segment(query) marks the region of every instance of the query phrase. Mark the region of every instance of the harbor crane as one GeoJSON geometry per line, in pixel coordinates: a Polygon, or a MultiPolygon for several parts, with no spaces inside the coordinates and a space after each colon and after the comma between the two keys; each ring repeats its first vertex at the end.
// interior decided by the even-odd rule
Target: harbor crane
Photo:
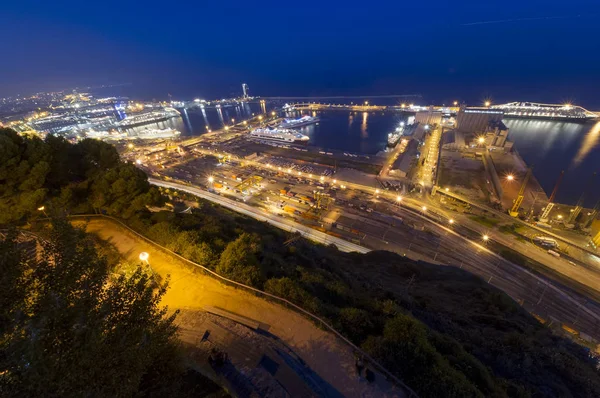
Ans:
{"type": "Polygon", "coordinates": [[[590,188],[595,177],[597,173],[595,172],[594,172],[588,181],[588,182],[584,190],[575,207],[571,213],[569,218],[567,222],[569,223],[567,224],[573,224],[581,212],[586,195],[590,188]]]}
{"type": "Polygon", "coordinates": [[[517,196],[512,207],[509,212],[510,216],[515,217],[519,216],[518,215],[518,210],[522,203],[524,198],[524,192],[526,188],[529,179],[532,173],[532,169],[533,168],[529,167],[524,179],[517,196]]]}
{"type": "Polygon", "coordinates": [[[564,173],[564,169],[560,174],[553,190],[549,199],[549,203],[547,205],[540,216],[540,221],[542,222],[546,222],[552,209],[554,206],[554,200],[561,182],[565,172],[564,173]]]}

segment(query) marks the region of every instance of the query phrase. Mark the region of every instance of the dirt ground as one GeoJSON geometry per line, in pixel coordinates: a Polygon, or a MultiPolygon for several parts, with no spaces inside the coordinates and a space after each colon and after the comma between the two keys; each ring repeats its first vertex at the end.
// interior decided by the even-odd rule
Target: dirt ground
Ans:
{"type": "Polygon", "coordinates": [[[486,182],[486,176],[483,162],[479,159],[462,156],[461,152],[442,150],[439,185],[444,188],[448,187],[455,192],[472,200],[480,201],[485,199],[486,195],[484,190],[486,182]]]}
{"type": "Polygon", "coordinates": [[[93,233],[114,245],[123,257],[133,262],[139,262],[139,252],[149,252],[149,263],[153,270],[163,278],[170,274],[170,287],[162,302],[171,309],[201,310],[205,306],[214,306],[264,323],[267,330],[293,349],[296,354],[315,372],[341,394],[350,397],[390,397],[403,396],[402,392],[386,382],[379,373],[375,384],[369,384],[356,374],[354,354],[351,349],[334,335],[319,328],[306,318],[291,310],[219,282],[214,278],[193,271],[192,267],[176,257],[165,253],[111,221],[94,219],[87,224],[87,232],[93,233]]]}

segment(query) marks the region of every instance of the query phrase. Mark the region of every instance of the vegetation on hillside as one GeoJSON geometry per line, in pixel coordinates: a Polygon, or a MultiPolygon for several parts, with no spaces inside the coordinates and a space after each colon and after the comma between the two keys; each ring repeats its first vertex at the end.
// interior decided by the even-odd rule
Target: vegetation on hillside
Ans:
{"type": "MultiPolygon", "coordinates": [[[[205,201],[198,201],[199,209],[190,214],[167,212],[150,213],[144,204],[160,203],[162,197],[145,182],[145,176],[133,171],[118,179],[108,177],[114,168],[128,170],[132,167],[114,160],[110,168],[99,170],[92,169],[77,178],[63,178],[60,185],[45,186],[55,179],[52,166],[42,182],[30,185],[45,187],[45,202],[67,213],[93,210],[121,216],[133,228],[159,243],[228,277],[288,299],[308,310],[325,318],[340,331],[375,357],[423,397],[454,396],[458,397],[475,396],[497,397],[508,396],[561,396],[600,397],[600,375],[582,349],[564,339],[554,336],[506,295],[472,275],[458,269],[414,262],[389,252],[372,252],[364,255],[343,253],[332,247],[316,245],[301,239],[290,240],[289,234],[205,201]],[[87,182],[73,201],[60,201],[63,186],[78,186],[87,182]],[[100,181],[108,181],[102,186],[111,192],[110,196],[98,195],[104,191],[94,188],[100,181]],[[116,180],[123,180],[129,189],[117,189],[124,184],[116,180]],[[124,195],[134,195],[127,202],[123,201],[124,195]]],[[[13,195],[29,195],[30,189],[14,180],[11,189],[0,192],[0,206],[19,201],[13,195]]],[[[32,145],[25,140],[16,152],[28,160],[25,149],[32,145]]],[[[23,210],[23,216],[34,213],[39,201],[23,210]]],[[[172,197],[194,199],[186,195],[165,191],[172,197]]]]}
{"type": "Polygon", "coordinates": [[[18,242],[15,230],[10,231],[0,242],[0,390],[2,396],[103,396],[120,397],[143,396],[201,396],[221,390],[216,385],[184,368],[174,323],[175,314],[167,315],[167,308],[160,307],[159,303],[167,287],[166,282],[157,286],[139,266],[129,277],[113,273],[113,265],[98,254],[93,243],[85,233],[74,228],[65,221],[56,221],[36,252],[36,241],[18,242]],[[198,386],[189,385],[191,377],[195,377],[198,386]]]}

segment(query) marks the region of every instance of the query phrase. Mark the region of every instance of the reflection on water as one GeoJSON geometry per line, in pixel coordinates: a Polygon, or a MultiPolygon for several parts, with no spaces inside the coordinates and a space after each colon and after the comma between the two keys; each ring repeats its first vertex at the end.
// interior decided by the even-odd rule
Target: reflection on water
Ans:
{"type": "MultiPolygon", "coordinates": [[[[589,175],[600,168],[599,146],[600,142],[600,123],[574,123],[559,121],[517,120],[505,120],[505,124],[509,127],[509,139],[513,141],[516,149],[528,165],[534,165],[534,174],[548,195],[552,190],[561,170],[565,170],[565,177],[557,195],[558,202],[574,204],[582,193],[589,175]]],[[[600,197],[600,187],[597,183],[590,187],[585,205],[591,207],[600,197]]]]}
{"type": "Polygon", "coordinates": [[[600,122],[597,122],[589,132],[587,133],[583,142],[579,149],[579,150],[572,162],[572,166],[575,167],[580,164],[593,149],[597,147],[599,141],[600,135],[600,122]]]}

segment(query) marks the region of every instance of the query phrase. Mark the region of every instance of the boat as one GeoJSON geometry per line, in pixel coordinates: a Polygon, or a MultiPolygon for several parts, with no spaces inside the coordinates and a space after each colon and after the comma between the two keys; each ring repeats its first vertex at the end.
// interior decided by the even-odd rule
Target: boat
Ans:
{"type": "Polygon", "coordinates": [[[296,131],[288,129],[276,128],[273,129],[269,128],[257,128],[250,133],[249,136],[251,138],[260,140],[280,142],[295,143],[304,143],[308,142],[309,138],[308,136],[301,134],[296,131]]]}
{"type": "Polygon", "coordinates": [[[405,122],[401,122],[400,124],[393,133],[389,133],[388,136],[388,141],[387,146],[390,147],[395,147],[397,144],[400,138],[404,133],[405,122]]]}
{"type": "Polygon", "coordinates": [[[176,129],[168,128],[163,129],[146,129],[134,135],[130,135],[129,138],[138,139],[151,139],[172,138],[177,137],[182,133],[176,129]]]}
{"type": "Polygon", "coordinates": [[[122,128],[130,128],[147,124],[160,122],[168,120],[174,117],[180,116],[180,113],[176,109],[169,107],[165,107],[164,109],[158,110],[136,114],[129,116],[122,120],[117,123],[118,126],[122,128]]]}
{"type": "Polygon", "coordinates": [[[318,117],[313,117],[308,115],[298,119],[284,119],[284,120],[280,125],[281,128],[296,128],[316,123],[320,120],[318,117]]]}

